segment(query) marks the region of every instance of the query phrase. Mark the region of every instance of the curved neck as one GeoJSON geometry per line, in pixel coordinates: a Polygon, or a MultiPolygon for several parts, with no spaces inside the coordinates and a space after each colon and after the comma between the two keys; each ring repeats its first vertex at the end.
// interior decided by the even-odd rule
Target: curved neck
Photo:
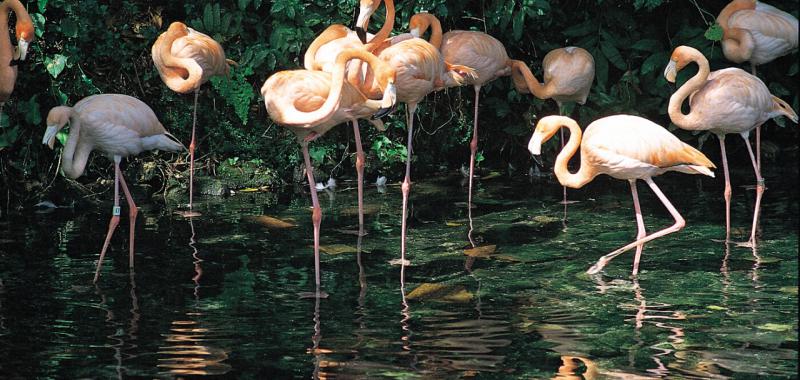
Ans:
{"type": "Polygon", "coordinates": [[[512,79],[517,90],[521,93],[530,93],[540,99],[549,99],[552,95],[552,86],[543,85],[538,81],[525,63],[519,60],[509,60],[509,65],[511,68],[512,79]]]}
{"type": "Polygon", "coordinates": [[[372,46],[373,43],[379,44],[387,38],[388,38],[394,26],[395,18],[395,9],[393,0],[384,0],[385,12],[385,20],[384,24],[381,28],[373,37],[366,46],[372,46]]]}
{"type": "Polygon", "coordinates": [[[673,123],[678,126],[684,129],[696,129],[701,125],[697,119],[697,114],[690,110],[690,114],[683,114],[681,107],[685,99],[691,94],[703,87],[707,80],[710,70],[708,60],[698,51],[690,53],[689,57],[690,61],[698,64],[699,68],[698,73],[680,87],[670,98],[668,108],[668,113],[673,123]]]}
{"type": "Polygon", "coordinates": [[[564,116],[561,122],[561,128],[568,128],[570,132],[569,139],[565,146],[557,156],[554,167],[554,172],[560,183],[564,186],[572,188],[580,188],[592,180],[596,174],[594,170],[590,168],[585,159],[581,159],[581,164],[578,172],[574,173],[569,172],[568,167],[568,162],[575,154],[581,144],[582,134],[581,129],[575,121],[564,116]]]}
{"type": "Polygon", "coordinates": [[[333,24],[327,28],[316,38],[312,42],[309,46],[304,56],[304,68],[307,70],[320,70],[323,68],[316,61],[316,55],[319,49],[324,45],[334,40],[346,37],[349,33],[349,29],[343,25],[339,24],[333,24]]]}
{"type": "Polygon", "coordinates": [[[77,161],[75,156],[80,140],[80,135],[81,127],[79,115],[71,107],[70,112],[70,132],[64,149],[62,153],[62,168],[66,176],[73,179],[79,177],[83,172],[88,161],[88,155],[79,154],[77,161]]]}
{"type": "Polygon", "coordinates": [[[408,27],[413,28],[417,26],[411,24],[419,24],[419,37],[422,37],[426,31],[430,28],[431,32],[429,43],[439,50],[442,44],[443,34],[441,24],[437,17],[429,13],[422,12],[413,15],[408,27]]]}
{"type": "Polygon", "coordinates": [[[285,112],[284,118],[293,125],[304,126],[318,124],[330,118],[338,109],[343,90],[345,74],[347,62],[353,59],[360,59],[366,62],[375,72],[380,72],[386,69],[386,64],[370,53],[362,49],[348,49],[341,52],[337,57],[331,80],[330,89],[328,96],[322,106],[317,110],[309,112],[304,112],[293,108],[285,112]]]}
{"type": "Polygon", "coordinates": [[[721,10],[716,20],[717,22],[724,30],[728,28],[728,22],[731,15],[739,10],[752,9],[756,9],[756,1],[752,0],[733,0],[721,10]]]}
{"type": "Polygon", "coordinates": [[[174,91],[181,93],[186,93],[198,89],[202,81],[203,71],[199,64],[192,59],[188,58],[179,58],[172,55],[171,50],[173,44],[176,39],[187,35],[183,31],[177,31],[167,30],[157,39],[152,48],[152,55],[162,79],[168,87],[174,91]]]}
{"type": "Polygon", "coordinates": [[[751,58],[755,43],[753,38],[749,31],[739,28],[729,28],[724,30],[722,42],[722,46],[723,52],[726,58],[734,62],[739,63],[747,61],[751,58]]]}
{"type": "Polygon", "coordinates": [[[7,0],[0,3],[0,60],[4,66],[5,62],[11,60],[13,55],[13,50],[8,27],[9,11],[13,9],[18,14],[15,8],[18,1],[14,0],[7,0]]]}

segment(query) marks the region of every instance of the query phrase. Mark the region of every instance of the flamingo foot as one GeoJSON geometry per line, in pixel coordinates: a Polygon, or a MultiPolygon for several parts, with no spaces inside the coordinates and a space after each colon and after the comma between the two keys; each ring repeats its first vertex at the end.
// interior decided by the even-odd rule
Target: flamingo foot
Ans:
{"type": "Polygon", "coordinates": [[[190,210],[185,210],[187,211],[175,211],[174,214],[179,215],[186,218],[193,218],[197,217],[202,216],[202,213],[190,210]]]}
{"type": "Polygon", "coordinates": [[[757,243],[752,240],[747,240],[749,241],[739,242],[733,242],[737,248],[738,247],[755,248],[757,243]]]}
{"type": "Polygon", "coordinates": [[[567,201],[561,200],[563,201],[559,201],[558,204],[563,205],[567,205],[571,204],[580,203],[580,201],[574,200],[565,200],[567,201]]]}
{"type": "Polygon", "coordinates": [[[329,296],[329,294],[323,291],[319,291],[321,292],[301,292],[297,293],[298,298],[302,299],[315,298],[327,299],[329,296]]]}
{"type": "Polygon", "coordinates": [[[411,264],[409,260],[399,259],[394,259],[388,262],[391,265],[399,265],[408,266],[411,264]]]}

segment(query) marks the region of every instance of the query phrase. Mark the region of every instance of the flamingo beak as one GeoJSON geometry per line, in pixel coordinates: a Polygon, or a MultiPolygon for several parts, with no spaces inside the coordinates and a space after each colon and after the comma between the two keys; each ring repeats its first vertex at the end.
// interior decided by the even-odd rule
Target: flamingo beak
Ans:
{"type": "Polygon", "coordinates": [[[54,148],[54,144],[55,142],[56,136],[59,130],[59,127],[54,125],[48,125],[43,138],[42,143],[49,146],[51,150],[52,149],[54,148]]]}
{"type": "Polygon", "coordinates": [[[356,21],[355,28],[354,28],[358,37],[363,44],[367,44],[367,31],[366,33],[368,23],[371,16],[374,13],[375,9],[368,7],[364,7],[360,7],[358,16],[356,21]]]}
{"type": "Polygon", "coordinates": [[[374,119],[380,118],[389,114],[393,112],[396,108],[397,97],[396,94],[396,88],[393,82],[389,82],[384,90],[383,97],[381,103],[381,108],[371,117],[374,119]]]}
{"type": "Polygon", "coordinates": [[[419,28],[413,28],[410,30],[410,34],[415,37],[417,38],[421,38],[421,32],[419,28]]]}
{"type": "Polygon", "coordinates": [[[677,62],[673,60],[670,60],[664,71],[664,76],[668,82],[675,83],[677,75],[677,62]]]}
{"type": "Polygon", "coordinates": [[[535,131],[532,136],[528,144],[528,149],[531,154],[538,157],[541,153],[541,146],[543,142],[543,135],[539,131],[535,131]]]}

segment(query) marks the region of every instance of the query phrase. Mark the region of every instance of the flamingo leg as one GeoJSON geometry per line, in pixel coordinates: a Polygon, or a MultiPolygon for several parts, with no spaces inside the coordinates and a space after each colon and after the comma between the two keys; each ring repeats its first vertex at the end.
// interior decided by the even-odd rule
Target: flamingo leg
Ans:
{"type": "Polygon", "coordinates": [[[402,203],[403,206],[401,224],[401,279],[404,275],[404,270],[406,263],[406,241],[407,219],[408,199],[411,185],[410,176],[412,151],[412,145],[413,127],[414,115],[417,105],[416,103],[407,103],[407,121],[408,131],[407,150],[406,171],[404,180],[401,187],[403,196],[402,203]]]}
{"type": "MultiPolygon", "coordinates": [[[[638,231],[636,239],[638,240],[643,238],[646,236],[646,232],[640,207],[638,196],[637,188],[635,179],[629,181],[631,188],[632,195],[634,203],[638,231]]],[[[632,275],[635,276],[638,274],[638,268],[641,256],[643,249],[644,245],[638,245],[636,248],[632,275]]]]}
{"type": "Polygon", "coordinates": [[[363,151],[359,128],[357,120],[352,120],[353,129],[357,153],[356,154],[356,164],[358,187],[358,202],[359,224],[359,236],[365,235],[364,224],[363,199],[363,178],[365,162],[365,155],[363,151]]]}
{"type": "MultiPolygon", "coordinates": [[[[567,188],[564,186],[562,186],[563,196],[562,204],[564,205],[563,218],[562,222],[564,223],[564,227],[566,228],[567,212],[567,206],[570,202],[567,199],[567,188]]],[[[559,128],[560,134],[560,139],[561,149],[563,150],[565,143],[565,139],[564,128],[559,128]]],[[[559,111],[560,116],[564,114],[561,102],[557,103],[559,111]]]]}
{"type": "Polygon", "coordinates": [[[114,202],[114,206],[106,237],[98,261],[94,278],[93,283],[97,282],[99,278],[99,272],[111,239],[115,230],[119,223],[120,218],[119,195],[119,163],[121,159],[118,155],[114,157],[115,173],[114,202]]]}
{"type": "Polygon", "coordinates": [[[725,135],[718,135],[720,143],[720,150],[722,158],[723,166],[723,170],[725,182],[724,197],[726,205],[726,234],[725,241],[728,242],[730,241],[730,206],[732,191],[730,182],[730,178],[725,147],[725,135]]]}
{"type": "Polygon", "coordinates": [[[132,197],[125,181],[124,176],[117,165],[116,167],[117,175],[122,186],[122,189],[126,197],[129,209],[130,228],[129,237],[129,266],[132,270],[134,266],[134,254],[135,230],[136,220],[138,213],[138,209],[132,197]]]}
{"type": "Polygon", "coordinates": [[[475,96],[474,109],[473,132],[470,144],[471,157],[470,158],[469,184],[468,197],[468,209],[472,209],[472,193],[474,170],[478,141],[478,105],[481,86],[479,85],[474,85],[475,96]]]}
{"type": "Polygon", "coordinates": [[[760,168],[754,155],[751,145],[747,136],[743,134],[742,137],[744,138],[747,149],[753,165],[756,177],[756,200],[754,208],[754,213],[750,238],[746,245],[755,247],[756,241],[756,235],[760,211],[760,205],[763,194],[765,190],[765,182],[760,172],[760,168]]]}
{"type": "Polygon", "coordinates": [[[675,232],[681,229],[685,226],[685,221],[679,213],[669,201],[666,197],[652,180],[650,177],[643,178],[668,210],[675,220],[675,224],[671,226],[641,238],[602,257],[585,273],[590,274],[595,274],[600,272],[603,268],[612,259],[624,252],[633,248],[641,245],[662,236],[675,232]]]}
{"type": "Polygon", "coordinates": [[[194,161],[194,154],[196,146],[196,134],[197,112],[197,108],[199,93],[199,87],[195,90],[194,103],[193,120],[192,131],[192,135],[190,144],[189,148],[190,158],[190,171],[189,194],[189,214],[186,216],[197,216],[200,215],[193,212],[193,183],[194,161]]]}
{"type": "Polygon", "coordinates": [[[312,200],[313,209],[312,214],[312,220],[314,227],[314,247],[315,269],[315,283],[319,291],[320,284],[320,260],[319,256],[320,228],[322,213],[319,203],[316,189],[316,185],[313,174],[313,166],[312,166],[308,149],[308,143],[304,141],[301,143],[305,164],[312,200]]]}

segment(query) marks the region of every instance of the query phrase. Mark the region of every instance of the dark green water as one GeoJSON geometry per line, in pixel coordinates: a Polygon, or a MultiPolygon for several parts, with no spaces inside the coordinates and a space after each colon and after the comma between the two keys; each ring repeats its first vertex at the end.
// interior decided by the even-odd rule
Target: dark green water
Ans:
{"type": "MultiPolygon", "coordinates": [[[[323,209],[322,243],[330,253],[322,255],[323,287],[328,299],[298,298],[298,293],[313,291],[313,258],[308,194],[239,194],[231,198],[199,198],[203,216],[190,223],[159,204],[140,200],[135,275],[128,272],[126,210],[97,286],[90,283],[108,220],[107,207],[5,216],[0,222],[0,378],[165,378],[207,374],[230,378],[505,378],[646,378],[796,378],[798,347],[798,236],[797,167],[766,173],[762,239],[757,251],[712,241],[725,236],[721,180],[669,173],[655,180],[687,220],[687,228],[646,245],[638,278],[631,278],[632,251],[611,262],[599,277],[583,274],[600,256],[634,239],[636,229],[628,183],[603,176],[582,190],[571,190],[570,223],[565,231],[561,225],[560,187],[550,180],[494,178],[477,181],[474,238],[482,245],[496,245],[481,257],[467,257],[466,191],[458,178],[419,181],[412,190],[409,248],[411,267],[407,267],[403,300],[398,267],[388,263],[399,257],[399,186],[389,186],[384,194],[367,185],[367,235],[360,240],[350,232],[357,228],[356,199],[352,183],[343,182],[333,198],[321,193],[323,209]],[[251,217],[264,214],[297,226],[284,228],[267,227],[251,217]],[[193,227],[196,244],[189,245],[193,227]]],[[[740,240],[748,233],[753,192],[735,185],[752,182],[752,172],[734,172],[733,234],[740,240]]],[[[668,226],[673,220],[642,182],[639,191],[648,232],[668,226]]]]}

